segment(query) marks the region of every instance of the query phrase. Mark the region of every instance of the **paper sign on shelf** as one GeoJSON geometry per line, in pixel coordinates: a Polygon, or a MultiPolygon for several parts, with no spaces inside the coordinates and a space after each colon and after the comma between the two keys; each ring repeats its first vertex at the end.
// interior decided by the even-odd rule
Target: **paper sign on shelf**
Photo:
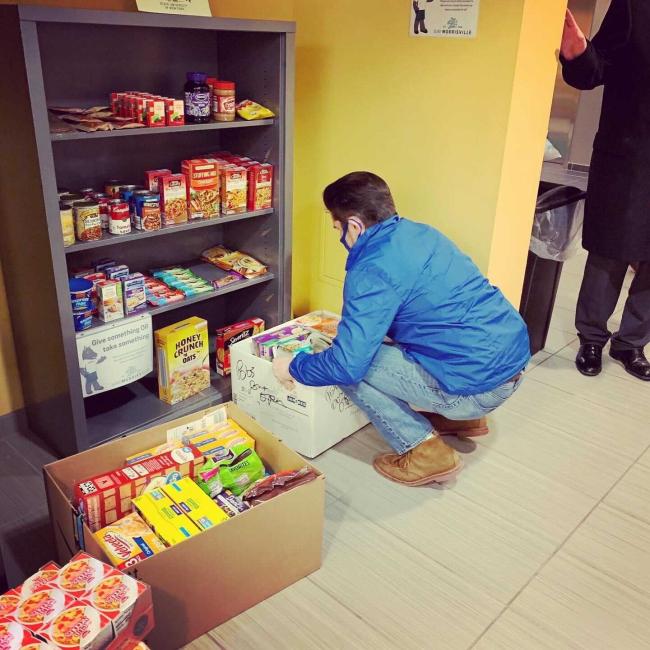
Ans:
{"type": "Polygon", "coordinates": [[[152,322],[150,313],[141,315],[118,321],[77,334],[77,349],[81,384],[84,398],[132,383],[153,371],[153,345],[152,322]]]}
{"type": "Polygon", "coordinates": [[[479,0],[408,0],[410,8],[410,35],[415,37],[472,38],[476,37],[478,24],[479,8],[479,0]]]}
{"type": "Polygon", "coordinates": [[[212,17],[209,0],[136,0],[137,7],[138,11],[144,12],[185,15],[212,17]]]}

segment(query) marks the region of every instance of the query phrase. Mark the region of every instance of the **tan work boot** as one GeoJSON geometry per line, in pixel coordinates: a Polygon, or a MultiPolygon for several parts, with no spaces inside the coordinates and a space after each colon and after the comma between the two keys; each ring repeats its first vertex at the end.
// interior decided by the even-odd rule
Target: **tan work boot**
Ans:
{"type": "Polygon", "coordinates": [[[410,486],[419,486],[434,482],[441,483],[451,480],[462,468],[462,462],[455,450],[447,445],[438,435],[422,443],[412,450],[402,455],[392,453],[379,455],[374,461],[373,465],[378,473],[395,482],[410,486]]]}
{"type": "Polygon", "coordinates": [[[470,420],[457,420],[459,421],[450,420],[439,414],[435,413],[422,413],[431,423],[438,434],[442,436],[453,435],[462,438],[480,437],[489,433],[486,418],[470,420]]]}

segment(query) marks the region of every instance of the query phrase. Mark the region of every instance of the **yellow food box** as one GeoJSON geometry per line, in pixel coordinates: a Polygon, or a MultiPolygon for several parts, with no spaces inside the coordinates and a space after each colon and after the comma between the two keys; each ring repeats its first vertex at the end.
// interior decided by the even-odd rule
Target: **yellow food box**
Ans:
{"type": "Polygon", "coordinates": [[[207,433],[200,434],[187,439],[186,442],[193,445],[206,457],[214,457],[218,458],[226,455],[229,449],[238,444],[244,444],[254,450],[255,448],[255,440],[242,428],[232,420],[228,420],[224,425],[207,433]]]}
{"type": "Polygon", "coordinates": [[[162,541],[168,546],[172,546],[200,533],[197,527],[166,494],[162,489],[156,488],[132,500],[137,511],[162,541]]]}
{"type": "Polygon", "coordinates": [[[169,404],[175,404],[196,394],[210,387],[210,370],[208,340],[208,326],[207,321],[198,317],[192,317],[156,331],[155,337],[159,390],[160,399],[169,404]]]}
{"type": "Polygon", "coordinates": [[[163,544],[140,516],[136,513],[132,513],[108,526],[93,534],[97,541],[113,565],[119,569],[125,569],[165,549],[163,544]]]}
{"type": "Polygon", "coordinates": [[[206,530],[228,520],[229,516],[206,494],[199,487],[191,478],[184,478],[179,481],[166,485],[162,488],[166,494],[189,518],[200,530],[206,530]]]}

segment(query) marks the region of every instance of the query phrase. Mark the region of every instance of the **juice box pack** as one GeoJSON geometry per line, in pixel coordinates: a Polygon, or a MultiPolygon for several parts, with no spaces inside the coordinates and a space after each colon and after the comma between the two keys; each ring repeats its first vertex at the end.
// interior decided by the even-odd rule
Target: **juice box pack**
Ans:
{"type": "Polygon", "coordinates": [[[74,490],[74,497],[77,508],[81,511],[91,532],[95,532],[131,513],[132,500],[148,489],[188,476],[195,477],[204,461],[202,454],[194,447],[186,446],[146,459],[139,463],[111,471],[76,483],[74,490]]]}
{"type": "Polygon", "coordinates": [[[210,372],[207,321],[197,317],[192,317],[156,331],[155,338],[159,391],[159,399],[173,405],[210,387],[210,372]]]}
{"type": "Polygon", "coordinates": [[[217,329],[216,333],[217,371],[219,375],[225,376],[229,375],[231,371],[230,354],[230,347],[234,344],[246,339],[257,335],[263,332],[265,327],[264,321],[259,318],[254,318],[249,320],[243,321],[223,328],[217,329]]]}

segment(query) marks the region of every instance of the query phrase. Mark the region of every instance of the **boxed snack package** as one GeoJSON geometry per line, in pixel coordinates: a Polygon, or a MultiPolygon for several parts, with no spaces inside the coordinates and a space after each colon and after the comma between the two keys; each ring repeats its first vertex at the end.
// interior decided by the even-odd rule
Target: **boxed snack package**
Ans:
{"type": "Polygon", "coordinates": [[[61,568],[56,579],[56,587],[70,596],[78,599],[83,597],[111,571],[109,566],[89,555],[85,553],[79,553],[68,563],[61,568]]]}
{"type": "Polygon", "coordinates": [[[242,213],[246,212],[247,208],[247,174],[244,168],[234,165],[227,165],[221,172],[221,195],[222,201],[221,210],[222,214],[227,215],[242,213]]]}
{"type": "MultiPolygon", "coordinates": [[[[33,593],[42,587],[55,583],[59,573],[60,568],[59,565],[53,562],[49,562],[38,570],[35,574],[30,577],[24,582],[20,588],[20,594],[22,598],[24,598],[33,593]]],[[[0,618],[2,617],[2,613],[0,611],[0,618]]]]}
{"type": "Polygon", "coordinates": [[[229,375],[231,371],[230,356],[230,346],[240,341],[264,332],[265,324],[261,318],[254,318],[249,320],[239,322],[227,327],[217,329],[216,334],[216,347],[217,369],[218,374],[225,376],[229,375]]]}
{"type": "Polygon", "coordinates": [[[219,459],[226,457],[230,449],[237,445],[244,445],[254,449],[255,445],[255,440],[242,430],[241,432],[231,433],[225,436],[220,437],[218,432],[208,433],[192,438],[192,444],[195,445],[204,456],[219,459]]]}
{"type": "Polygon", "coordinates": [[[145,460],[154,456],[181,448],[187,444],[187,443],[181,440],[173,440],[175,441],[168,442],[137,453],[130,456],[125,459],[126,465],[131,465],[145,460]]]}
{"type": "Polygon", "coordinates": [[[96,286],[98,305],[98,315],[100,319],[105,322],[109,322],[123,318],[124,314],[123,299],[121,282],[114,280],[104,280],[96,283],[95,288],[96,286]]]}
{"type": "Polygon", "coordinates": [[[137,513],[133,512],[114,523],[107,526],[93,535],[113,565],[119,569],[125,569],[165,549],[164,545],[137,513]]]}
{"type": "Polygon", "coordinates": [[[84,601],[75,601],[70,604],[39,632],[39,636],[58,648],[67,648],[79,650],[104,650],[113,639],[113,632],[110,620],[84,601]]]}
{"type": "Polygon", "coordinates": [[[203,464],[203,456],[195,447],[186,446],[145,460],[137,464],[107,472],[97,476],[77,482],[74,488],[74,496],[77,506],[91,531],[96,532],[107,525],[113,523],[130,513],[132,500],[145,490],[185,476],[196,476],[198,469],[203,464]]]}
{"type": "Polygon", "coordinates": [[[210,387],[210,374],[207,321],[197,317],[192,317],[156,331],[155,339],[158,374],[159,396],[162,401],[173,405],[210,387]]]}
{"type": "Polygon", "coordinates": [[[297,322],[307,328],[318,332],[333,340],[336,337],[338,326],[340,322],[340,317],[321,311],[317,311],[306,315],[297,319],[297,322]]]}
{"type": "Polygon", "coordinates": [[[193,159],[182,161],[182,171],[187,180],[187,190],[189,206],[189,219],[207,219],[219,216],[220,208],[219,165],[215,159],[193,159]]]}
{"type": "Polygon", "coordinates": [[[122,282],[122,291],[125,315],[131,315],[139,312],[145,310],[147,305],[145,289],[145,277],[140,273],[134,273],[126,277],[122,282]]]}
{"type": "Polygon", "coordinates": [[[137,511],[166,546],[173,546],[200,533],[199,529],[159,487],[133,499],[133,505],[137,511]]]}
{"type": "Polygon", "coordinates": [[[237,497],[229,490],[224,490],[212,497],[217,505],[231,518],[249,509],[250,505],[242,500],[241,498],[237,497]]]}
{"type": "Polygon", "coordinates": [[[271,208],[273,203],[273,166],[266,163],[264,164],[254,164],[248,167],[248,182],[247,209],[250,211],[262,210],[271,208]]]}
{"type": "Polygon", "coordinates": [[[33,636],[31,632],[15,621],[5,620],[0,620],[0,650],[37,650],[40,648],[47,648],[46,644],[41,644],[37,638],[33,636]]]}
{"type": "Polygon", "coordinates": [[[21,596],[21,589],[13,589],[1,595],[0,596],[0,620],[7,618],[12,618],[20,602],[21,596]]]}
{"type": "Polygon", "coordinates": [[[164,226],[173,225],[188,222],[186,178],[183,174],[168,174],[159,178],[159,187],[161,199],[161,212],[164,226]]]}
{"type": "Polygon", "coordinates": [[[187,516],[201,531],[211,528],[229,519],[228,515],[211,500],[192,479],[186,478],[167,485],[162,488],[166,494],[187,516]]]}
{"type": "Polygon", "coordinates": [[[170,169],[159,169],[157,170],[150,170],[145,172],[145,186],[150,192],[158,194],[160,190],[159,187],[159,179],[164,176],[173,174],[170,169]]]}
{"type": "Polygon", "coordinates": [[[50,625],[58,615],[74,603],[75,599],[63,591],[51,586],[44,586],[20,601],[13,615],[14,620],[33,633],[39,633],[50,625]]]}

